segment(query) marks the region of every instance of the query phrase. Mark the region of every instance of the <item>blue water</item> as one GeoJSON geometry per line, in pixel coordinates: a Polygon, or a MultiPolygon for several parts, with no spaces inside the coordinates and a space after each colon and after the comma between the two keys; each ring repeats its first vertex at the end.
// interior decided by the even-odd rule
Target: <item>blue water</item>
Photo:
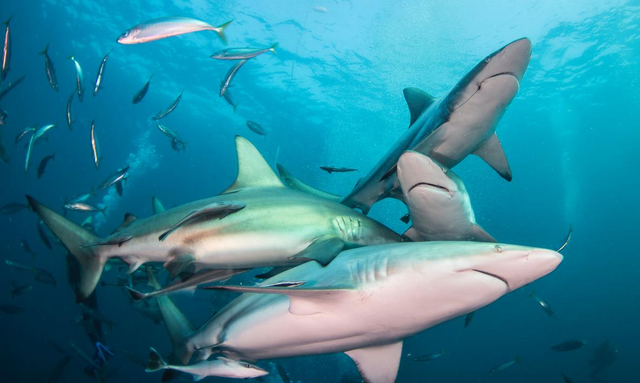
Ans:
{"type": "MultiPolygon", "coordinates": [[[[588,361],[599,344],[608,339],[618,350],[616,361],[600,375],[604,382],[639,382],[640,331],[638,219],[640,215],[637,142],[640,117],[640,4],[636,1],[417,1],[249,1],[159,0],[143,2],[50,0],[37,2],[8,0],[0,3],[0,19],[11,17],[13,55],[7,83],[25,74],[26,79],[1,101],[9,117],[1,132],[12,162],[1,168],[0,204],[23,201],[26,193],[57,210],[69,197],[84,193],[118,168],[132,166],[122,198],[112,189],[90,201],[107,207],[106,219],[95,216],[95,226],[104,235],[119,225],[126,211],[141,217],[151,215],[151,196],[156,196],[168,207],[215,195],[232,183],[236,173],[234,135],[248,137],[274,166],[276,160],[307,183],[344,196],[407,128],[409,115],[401,90],[412,85],[437,96],[444,94],[477,62],[506,43],[525,36],[533,41],[533,55],[520,89],[497,129],[515,178],[509,184],[473,155],[454,168],[469,190],[479,224],[501,242],[555,248],[561,244],[571,223],[576,231],[556,272],[481,309],[467,329],[461,317],[406,340],[402,355],[446,352],[443,357],[425,364],[403,358],[397,382],[562,382],[562,371],[575,382],[591,381],[588,361]],[[278,41],[277,55],[266,54],[248,62],[233,81],[232,94],[239,106],[237,112],[218,95],[219,83],[231,64],[208,57],[223,46],[214,33],[204,32],[126,47],[114,41],[123,31],[143,21],[167,15],[193,16],[216,25],[235,19],[227,31],[230,46],[268,46],[278,41]],[[25,140],[14,146],[13,137],[28,125],[58,124],[34,150],[31,170],[24,172],[25,140]],[[188,142],[186,152],[177,152],[148,119],[170,104],[184,90],[180,106],[163,121],[188,142]],[[85,70],[85,101],[74,100],[75,130],[66,129],[65,104],[75,87],[75,69],[67,57],[73,54],[85,70]],[[37,55],[48,44],[61,87],[56,94],[46,80],[42,56],[37,55]],[[103,156],[99,171],[93,166],[89,125],[94,118],[103,156]],[[102,57],[112,48],[102,90],[93,98],[93,82],[102,57]],[[549,347],[571,338],[589,341],[582,349],[561,355],[549,347]],[[534,290],[556,310],[557,319],[549,318],[528,295],[534,290]],[[317,168],[326,164],[358,168],[361,172],[328,175],[317,168]],[[153,73],[153,79],[146,99],[134,106],[130,100],[153,73]],[[247,129],[245,120],[257,121],[270,132],[265,139],[247,129]],[[521,362],[503,372],[489,374],[489,369],[520,355],[521,362]],[[40,180],[35,171],[42,156],[57,153],[40,180]]],[[[92,345],[76,320],[82,314],[66,281],[65,251],[56,245],[51,252],[39,241],[35,216],[26,211],[0,217],[0,256],[49,270],[58,280],[57,288],[35,282],[33,292],[11,299],[11,282],[32,283],[31,275],[0,266],[0,303],[19,305],[25,311],[17,316],[0,313],[2,382],[44,382],[62,356],[45,343],[46,338],[66,347],[70,341],[89,353],[92,345]],[[34,260],[19,245],[25,239],[37,254],[34,260]]],[[[165,353],[171,347],[163,327],[140,315],[119,288],[98,287],[99,310],[118,323],[104,336],[115,353],[108,366],[119,371],[113,381],[158,382],[161,374],[149,374],[123,355],[125,349],[145,361],[150,345],[165,353]]],[[[353,362],[343,355],[286,359],[280,362],[295,382],[359,381],[353,362]]],[[[176,302],[195,325],[201,324],[232,295],[199,292],[193,297],[176,297],[176,302]]],[[[402,233],[407,227],[397,219],[406,212],[399,202],[387,200],[375,205],[370,215],[402,233]]],[[[82,360],[75,356],[60,381],[88,381],[82,360]]],[[[80,224],[87,214],[70,213],[68,217],[80,224]]],[[[110,270],[102,278],[112,282],[118,273],[110,270]]]]}

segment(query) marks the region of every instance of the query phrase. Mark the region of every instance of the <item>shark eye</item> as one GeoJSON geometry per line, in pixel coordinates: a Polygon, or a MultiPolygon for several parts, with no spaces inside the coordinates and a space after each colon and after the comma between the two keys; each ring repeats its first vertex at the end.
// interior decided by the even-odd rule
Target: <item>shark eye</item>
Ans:
{"type": "Polygon", "coordinates": [[[495,248],[495,250],[497,253],[501,253],[503,249],[500,245],[496,245],[495,248]]]}

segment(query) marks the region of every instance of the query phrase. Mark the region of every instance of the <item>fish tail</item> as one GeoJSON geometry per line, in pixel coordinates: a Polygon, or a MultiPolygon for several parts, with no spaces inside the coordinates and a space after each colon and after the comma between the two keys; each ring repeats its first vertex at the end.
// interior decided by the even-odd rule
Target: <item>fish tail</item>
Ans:
{"type": "Polygon", "coordinates": [[[226,45],[227,41],[228,43],[226,35],[224,34],[224,30],[235,20],[231,20],[219,26],[214,28],[214,32],[215,30],[218,34],[220,38],[226,45]]]}
{"type": "Polygon", "coordinates": [[[9,24],[13,16],[14,15],[10,16],[4,23],[3,21],[3,25],[8,26],[9,26],[9,24]]]}
{"type": "Polygon", "coordinates": [[[102,213],[102,214],[106,219],[106,211],[107,207],[106,206],[98,211],[101,213],[102,213]]]}
{"type": "Polygon", "coordinates": [[[536,296],[535,293],[536,291],[535,290],[533,291],[529,294],[529,297],[535,297],[536,296]]]}
{"type": "Polygon", "coordinates": [[[75,56],[73,53],[72,55],[68,57],[68,59],[73,60],[75,60],[75,56]]]}
{"type": "Polygon", "coordinates": [[[47,43],[47,44],[43,51],[39,52],[40,55],[44,55],[47,54],[50,43],[47,43]]]}
{"type": "Polygon", "coordinates": [[[233,107],[234,113],[236,113],[238,105],[240,104],[238,103],[234,104],[233,107]]]}
{"type": "Polygon", "coordinates": [[[150,348],[149,359],[146,366],[145,371],[149,372],[153,372],[168,368],[167,367],[167,364],[160,355],[154,348],[150,348]]]}
{"type": "Polygon", "coordinates": [[[269,51],[275,55],[277,55],[276,50],[275,52],[275,48],[278,46],[279,42],[278,44],[277,42],[273,44],[269,49],[269,51]]]}
{"type": "Polygon", "coordinates": [[[26,197],[32,209],[46,225],[60,240],[68,250],[78,261],[81,269],[79,282],[76,291],[76,296],[77,302],[83,301],[93,292],[101,276],[107,257],[101,256],[99,249],[92,247],[83,247],[88,244],[104,242],[104,240],[91,232],[65,218],[61,215],[46,207],[30,196],[26,197]]]}

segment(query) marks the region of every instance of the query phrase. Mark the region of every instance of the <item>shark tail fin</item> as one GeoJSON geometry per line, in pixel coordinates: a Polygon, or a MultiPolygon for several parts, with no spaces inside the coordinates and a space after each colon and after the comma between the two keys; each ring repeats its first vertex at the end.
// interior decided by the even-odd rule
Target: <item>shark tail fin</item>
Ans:
{"type": "Polygon", "coordinates": [[[229,21],[221,25],[214,28],[213,30],[217,32],[220,38],[225,44],[228,43],[226,35],[224,34],[224,30],[234,21],[232,20],[229,21]]]}
{"type": "Polygon", "coordinates": [[[61,215],[46,207],[30,196],[26,197],[32,209],[44,223],[60,240],[68,250],[78,261],[81,267],[80,279],[76,289],[76,296],[77,302],[83,301],[92,293],[99,280],[106,262],[106,258],[100,255],[99,247],[87,247],[87,245],[106,241],[89,231],[65,218],[61,215]]]}
{"type": "Polygon", "coordinates": [[[153,372],[168,368],[167,367],[167,364],[160,355],[154,348],[150,348],[149,359],[146,366],[145,371],[149,372],[153,372]]]}

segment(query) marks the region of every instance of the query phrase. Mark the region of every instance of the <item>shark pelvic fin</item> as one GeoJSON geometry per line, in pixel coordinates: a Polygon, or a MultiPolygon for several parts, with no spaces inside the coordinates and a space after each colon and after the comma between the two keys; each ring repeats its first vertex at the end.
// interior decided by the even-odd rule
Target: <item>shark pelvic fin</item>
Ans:
{"type": "Polygon", "coordinates": [[[257,187],[285,187],[259,152],[248,140],[240,136],[236,136],[235,140],[236,146],[238,166],[238,174],[236,179],[233,184],[221,194],[226,194],[238,191],[242,189],[257,187]]]}
{"type": "Polygon", "coordinates": [[[321,237],[316,239],[305,249],[291,258],[313,260],[319,263],[323,266],[325,266],[331,262],[342,250],[344,246],[344,242],[340,239],[336,237],[321,237]]]}
{"type": "Polygon", "coordinates": [[[436,99],[427,93],[417,88],[410,87],[403,90],[404,96],[410,111],[410,126],[412,126],[415,122],[425,110],[429,108],[436,100],[436,99]]]}
{"type": "Polygon", "coordinates": [[[508,181],[512,181],[512,175],[510,167],[500,142],[495,132],[491,137],[484,142],[474,153],[476,155],[481,158],[495,170],[496,170],[501,177],[508,181]]]}
{"type": "Polygon", "coordinates": [[[342,197],[329,193],[323,191],[312,187],[304,183],[295,177],[289,172],[280,164],[276,164],[278,171],[283,182],[291,188],[299,191],[314,195],[318,197],[338,202],[342,199],[342,197]]]}
{"type": "Polygon", "coordinates": [[[399,367],[403,343],[401,340],[400,342],[386,345],[375,346],[348,351],[346,353],[355,363],[365,383],[393,383],[396,379],[399,367]]]}

